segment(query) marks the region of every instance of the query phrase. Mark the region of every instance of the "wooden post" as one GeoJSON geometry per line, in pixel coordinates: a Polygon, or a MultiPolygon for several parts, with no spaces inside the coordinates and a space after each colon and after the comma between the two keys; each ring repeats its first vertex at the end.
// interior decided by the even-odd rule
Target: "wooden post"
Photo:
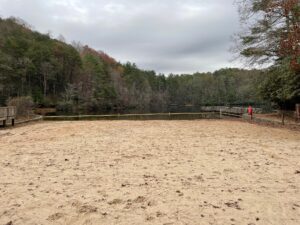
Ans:
{"type": "Polygon", "coordinates": [[[15,124],[15,119],[12,119],[12,126],[16,125],[15,124]]]}
{"type": "Polygon", "coordinates": [[[296,104],[296,120],[297,122],[300,121],[300,104],[296,104]]]}
{"type": "Polygon", "coordinates": [[[282,125],[285,125],[285,120],[284,122],[285,118],[285,114],[283,109],[281,112],[282,116],[282,125]]]}

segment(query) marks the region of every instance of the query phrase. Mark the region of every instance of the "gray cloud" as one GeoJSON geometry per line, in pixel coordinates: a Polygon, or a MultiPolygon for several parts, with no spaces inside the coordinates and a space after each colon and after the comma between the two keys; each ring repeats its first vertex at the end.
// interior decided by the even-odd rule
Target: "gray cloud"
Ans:
{"type": "Polygon", "coordinates": [[[50,30],[55,37],[61,34],[70,42],[74,40],[90,46],[98,50],[103,50],[121,62],[129,61],[134,62],[143,69],[152,69],[158,72],[171,73],[191,73],[197,71],[212,71],[223,67],[240,66],[229,62],[231,55],[228,51],[231,45],[230,37],[238,30],[239,24],[237,10],[233,4],[233,0],[153,0],[149,1],[143,0],[91,0],[87,1],[81,0],[49,0],[45,1],[37,0],[0,0],[0,15],[4,17],[13,16],[22,18],[39,31],[45,33],[50,30]]]}

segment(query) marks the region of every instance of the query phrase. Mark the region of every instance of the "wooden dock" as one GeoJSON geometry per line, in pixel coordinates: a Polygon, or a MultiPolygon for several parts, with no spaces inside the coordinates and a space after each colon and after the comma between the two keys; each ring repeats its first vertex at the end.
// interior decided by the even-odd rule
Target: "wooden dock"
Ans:
{"type": "Polygon", "coordinates": [[[0,126],[2,122],[2,126],[5,127],[10,120],[11,123],[13,127],[15,125],[16,111],[17,113],[16,108],[17,107],[11,106],[7,107],[0,107],[0,126]]]}

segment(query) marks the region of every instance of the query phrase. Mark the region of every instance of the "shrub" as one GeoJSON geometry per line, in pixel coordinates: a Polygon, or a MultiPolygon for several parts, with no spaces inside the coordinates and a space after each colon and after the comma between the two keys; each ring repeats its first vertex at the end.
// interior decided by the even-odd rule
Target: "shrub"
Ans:
{"type": "Polygon", "coordinates": [[[59,103],[56,107],[57,111],[67,114],[73,114],[75,110],[74,109],[74,105],[72,101],[61,101],[63,102],[59,102],[59,103]]]}
{"type": "Polygon", "coordinates": [[[23,96],[19,97],[9,98],[7,101],[7,105],[10,106],[15,106],[17,109],[17,115],[18,117],[27,116],[30,114],[32,114],[32,110],[34,105],[32,98],[29,96],[23,96]]]}

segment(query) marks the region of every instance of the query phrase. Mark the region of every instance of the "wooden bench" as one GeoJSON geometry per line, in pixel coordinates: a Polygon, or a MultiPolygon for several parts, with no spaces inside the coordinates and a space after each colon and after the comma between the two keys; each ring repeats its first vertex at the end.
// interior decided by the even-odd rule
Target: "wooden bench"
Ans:
{"type": "Polygon", "coordinates": [[[8,106],[10,107],[0,107],[0,123],[1,121],[4,128],[9,120],[10,121],[11,121],[12,126],[14,126],[15,122],[16,114],[16,107],[12,106],[8,106]]]}

